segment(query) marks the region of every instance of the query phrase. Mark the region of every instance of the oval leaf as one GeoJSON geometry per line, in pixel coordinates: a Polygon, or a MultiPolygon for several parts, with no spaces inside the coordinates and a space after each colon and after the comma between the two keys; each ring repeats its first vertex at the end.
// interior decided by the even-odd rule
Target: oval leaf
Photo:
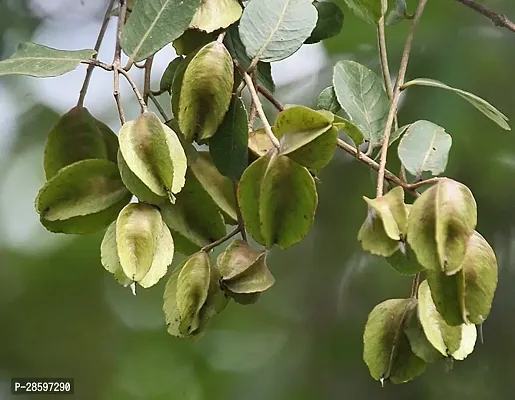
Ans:
{"type": "Polygon", "coordinates": [[[230,25],[239,20],[242,14],[242,8],[237,0],[202,0],[199,8],[193,18],[190,27],[205,31],[209,33],[222,28],[226,28],[230,25]]]}
{"type": "Polygon", "coordinates": [[[238,294],[246,294],[262,292],[268,289],[274,284],[275,280],[273,276],[268,269],[266,265],[266,253],[262,253],[254,263],[242,272],[232,278],[222,281],[222,283],[230,292],[238,294]]]}
{"type": "Polygon", "coordinates": [[[340,8],[335,3],[314,1],[313,4],[317,10],[318,14],[318,19],[315,27],[310,37],[306,40],[306,44],[316,43],[335,36],[340,33],[343,26],[344,19],[344,15],[340,8]]]}
{"type": "Polygon", "coordinates": [[[464,316],[464,302],[465,284],[462,270],[452,276],[448,276],[438,271],[426,271],[426,278],[430,288],[432,299],[438,312],[449,326],[455,326],[460,325],[467,322],[464,316]]]}
{"type": "Polygon", "coordinates": [[[389,111],[390,103],[383,87],[382,80],[374,72],[362,65],[356,62],[347,60],[338,62],[334,67],[333,80],[334,89],[339,103],[350,119],[361,131],[366,139],[370,141],[373,146],[380,144],[383,138],[386,120],[389,111]]]}
{"type": "Polygon", "coordinates": [[[256,262],[261,254],[256,250],[250,247],[247,242],[240,240],[234,240],[226,249],[225,251],[220,254],[217,261],[217,265],[221,275],[224,280],[230,280],[243,272],[256,262]]]}
{"type": "Polygon", "coordinates": [[[119,259],[116,238],[116,222],[112,222],[109,226],[104,235],[101,245],[101,262],[105,269],[112,274],[113,274],[117,282],[121,285],[125,287],[129,286],[133,281],[125,275],[119,259]]]}
{"type": "Polygon", "coordinates": [[[81,50],[60,50],[34,43],[28,42],[19,45],[15,53],[8,59],[0,61],[0,76],[5,75],[26,75],[36,77],[53,77],[62,75],[75,69],[81,62],[93,60],[97,52],[89,49],[81,50]]]}
{"type": "Polygon", "coordinates": [[[385,1],[384,3],[380,0],[345,0],[345,2],[350,9],[358,16],[367,22],[372,23],[377,23],[382,16],[386,13],[386,8],[387,2],[385,1]],[[384,4],[385,8],[382,8],[382,4],[384,4]]]}
{"type": "Polygon", "coordinates": [[[239,180],[248,164],[248,116],[243,102],[241,98],[233,96],[230,107],[217,131],[216,135],[209,140],[209,148],[210,154],[215,165],[222,174],[233,180],[239,180]]]}
{"type": "Polygon", "coordinates": [[[183,34],[188,27],[200,5],[200,0],[184,0],[180,1],[170,0],[144,0],[136,3],[122,30],[121,45],[125,53],[134,61],[141,61],[152,55],[169,43],[170,43],[183,34]]]}
{"type": "Polygon", "coordinates": [[[250,2],[246,7],[240,20],[239,29],[241,40],[245,47],[247,53],[250,58],[267,62],[278,61],[288,57],[297,51],[312,32],[316,25],[317,19],[317,12],[310,0],[262,0],[250,2]]]}
{"type": "Polygon", "coordinates": [[[234,78],[232,57],[224,45],[218,42],[212,42],[203,47],[188,64],[183,76],[178,106],[178,112],[177,116],[180,128],[187,141],[203,142],[215,134],[227,111],[231,101],[234,78]]]}
{"type": "Polygon", "coordinates": [[[183,57],[177,57],[171,61],[165,70],[161,78],[160,83],[160,91],[166,91],[171,93],[173,80],[177,69],[183,60],[183,57]]]}
{"type": "Polygon", "coordinates": [[[445,171],[448,159],[448,154],[452,145],[452,140],[451,136],[447,134],[443,128],[431,122],[422,120],[410,125],[401,140],[398,147],[398,154],[402,163],[409,172],[415,176],[421,176],[424,171],[431,171],[433,175],[438,175],[445,171]]]}
{"type": "Polygon", "coordinates": [[[341,109],[341,107],[336,96],[333,85],[323,90],[318,97],[317,104],[316,108],[326,110],[335,113],[339,112],[341,109]]]}

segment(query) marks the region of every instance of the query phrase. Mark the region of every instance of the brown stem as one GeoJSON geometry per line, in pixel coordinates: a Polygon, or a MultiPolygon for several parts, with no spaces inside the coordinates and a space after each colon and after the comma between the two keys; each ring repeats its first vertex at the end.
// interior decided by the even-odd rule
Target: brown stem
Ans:
{"type": "Polygon", "coordinates": [[[121,102],[119,84],[119,76],[121,69],[121,46],[120,44],[121,40],[122,30],[127,13],[127,2],[124,0],[120,0],[120,9],[118,19],[116,38],[115,51],[113,62],[114,76],[114,84],[113,95],[115,99],[117,106],[120,119],[122,126],[125,122],[125,117],[122,104],[121,102]]]}
{"type": "Polygon", "coordinates": [[[461,3],[484,16],[484,17],[488,19],[495,25],[499,27],[503,27],[515,33],[515,23],[508,19],[506,15],[499,13],[493,11],[484,5],[480,4],[473,0],[455,0],[461,3]]]}
{"type": "Polygon", "coordinates": [[[200,250],[207,253],[216,247],[222,244],[236,235],[240,232],[240,228],[238,227],[225,236],[214,242],[206,246],[205,246],[200,250]]]}
{"type": "Polygon", "coordinates": [[[282,104],[276,99],[270,91],[263,86],[258,84],[257,87],[258,92],[262,94],[277,110],[281,111],[285,110],[282,104]]]}
{"type": "Polygon", "coordinates": [[[397,111],[401,92],[401,87],[404,82],[415,33],[417,27],[428,0],[420,0],[413,19],[408,36],[406,40],[396,83],[393,92],[392,100],[385,127],[382,147],[381,149],[380,168],[378,174],[377,192],[375,196],[382,197],[384,182],[386,165],[389,140],[392,128],[397,111]]]}
{"type": "Polygon", "coordinates": [[[143,101],[148,105],[148,101],[149,95],[151,91],[151,72],[153,61],[153,56],[147,58],[144,67],[145,71],[144,80],[143,101]]]}
{"type": "MultiPolygon", "coordinates": [[[[97,53],[94,57],[96,59],[106,32],[111,16],[111,12],[113,8],[115,0],[110,0],[105,14],[103,20],[94,48],[97,53]]],[[[87,68],[86,75],[81,89],[79,95],[77,106],[83,106],[85,98],[91,79],[92,75],[95,65],[89,64],[87,68]]]]}
{"type": "Polygon", "coordinates": [[[241,211],[238,199],[238,182],[234,181],[233,180],[233,185],[235,198],[236,202],[236,206],[238,225],[242,238],[246,243],[247,241],[247,237],[244,222],[241,211]]]}
{"type": "Polygon", "coordinates": [[[141,111],[141,113],[147,112],[148,108],[144,100],[142,95],[133,79],[132,78],[129,73],[122,68],[120,68],[118,73],[122,74],[130,85],[140,105],[141,111]]]}

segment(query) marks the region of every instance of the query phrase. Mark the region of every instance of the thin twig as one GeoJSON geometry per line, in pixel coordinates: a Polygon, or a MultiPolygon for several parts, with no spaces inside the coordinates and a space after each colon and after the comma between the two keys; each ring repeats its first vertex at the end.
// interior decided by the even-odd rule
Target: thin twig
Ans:
{"type": "Polygon", "coordinates": [[[238,227],[225,236],[210,244],[205,246],[200,250],[206,252],[209,252],[216,247],[222,244],[236,235],[240,232],[240,228],[238,227]]]}
{"type": "Polygon", "coordinates": [[[252,101],[249,113],[248,126],[249,134],[254,130],[254,126],[255,120],[257,114],[256,110],[255,103],[252,101]]]}
{"type": "Polygon", "coordinates": [[[480,4],[473,0],[456,0],[459,2],[479,13],[491,21],[495,25],[499,27],[503,27],[515,33],[515,23],[508,19],[506,15],[499,13],[493,11],[484,5],[480,4]]]}
{"type": "Polygon", "coordinates": [[[114,69],[112,64],[108,64],[97,60],[84,60],[80,62],[94,67],[99,67],[107,71],[113,71],[114,69]]]}
{"type": "Polygon", "coordinates": [[[158,111],[165,121],[169,121],[170,119],[166,112],[160,103],[157,99],[153,92],[150,92],[149,95],[150,100],[152,101],[158,110],[158,111]]]}
{"type": "Polygon", "coordinates": [[[388,97],[391,101],[393,97],[393,87],[389,67],[387,52],[386,40],[385,25],[384,16],[379,20],[377,30],[378,44],[380,59],[381,69],[388,97]]]}
{"type": "Polygon", "coordinates": [[[418,289],[420,285],[420,283],[421,273],[419,272],[417,273],[416,273],[413,279],[412,284],[411,294],[411,298],[417,298],[418,296],[418,289]]]}
{"type": "Polygon", "coordinates": [[[147,106],[144,100],[142,95],[133,79],[132,78],[129,73],[122,68],[119,68],[119,72],[124,76],[130,85],[140,105],[141,109],[141,113],[143,113],[147,112],[147,106]]]}
{"type": "Polygon", "coordinates": [[[120,9],[118,19],[116,39],[115,52],[113,61],[114,77],[114,84],[113,95],[115,99],[117,106],[120,119],[122,126],[125,122],[125,117],[121,100],[120,96],[119,79],[119,74],[122,69],[121,66],[121,46],[120,44],[121,40],[122,30],[127,13],[127,4],[126,0],[119,0],[120,4],[120,9]]]}
{"type": "Polygon", "coordinates": [[[145,69],[144,82],[143,99],[146,104],[148,104],[149,93],[151,92],[151,72],[153,61],[153,56],[152,56],[148,58],[147,57],[144,68],[145,69]]]}
{"type": "Polygon", "coordinates": [[[258,92],[262,94],[277,110],[281,111],[285,110],[282,104],[276,99],[270,91],[263,86],[258,84],[257,87],[258,92]]]}
{"type": "Polygon", "coordinates": [[[235,195],[237,216],[238,225],[242,238],[246,243],[247,241],[247,237],[244,222],[241,211],[238,199],[238,187],[239,185],[237,181],[233,181],[234,195],[235,195]]]}
{"type": "Polygon", "coordinates": [[[415,32],[427,2],[427,0],[420,0],[413,19],[408,36],[405,43],[403,54],[401,60],[399,71],[395,86],[393,90],[393,95],[391,104],[386,123],[381,151],[380,166],[378,175],[377,192],[377,198],[383,195],[383,189],[389,140],[394,120],[397,112],[401,91],[401,86],[403,85],[407,69],[415,32]]]}
{"type": "Polygon", "coordinates": [[[246,83],[256,107],[256,110],[263,124],[265,132],[269,137],[275,147],[278,149],[280,148],[280,142],[274,134],[272,130],[262,106],[259,96],[254,85],[251,77],[248,73],[244,71],[240,71],[244,80],[246,83]]]}
{"type": "MultiPolygon", "coordinates": [[[[94,57],[96,59],[106,32],[111,16],[111,12],[113,8],[115,0],[110,0],[105,14],[103,20],[94,48],[97,53],[94,57]]],[[[95,66],[93,64],[89,64],[87,69],[85,78],[81,89],[79,94],[79,98],[77,104],[79,106],[83,106],[85,98],[91,79],[92,74],[95,66]]]]}

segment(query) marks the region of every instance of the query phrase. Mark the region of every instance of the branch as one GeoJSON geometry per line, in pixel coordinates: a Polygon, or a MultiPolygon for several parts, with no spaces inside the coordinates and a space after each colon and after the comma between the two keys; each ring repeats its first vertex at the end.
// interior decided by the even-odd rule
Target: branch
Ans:
{"type": "Polygon", "coordinates": [[[379,21],[377,31],[379,53],[380,57],[381,69],[388,97],[391,102],[393,95],[393,87],[389,67],[387,52],[385,26],[384,15],[379,21]]]}
{"type": "Polygon", "coordinates": [[[395,86],[393,90],[393,95],[391,104],[386,123],[381,152],[380,167],[378,174],[377,197],[383,196],[383,189],[389,140],[393,124],[397,112],[401,91],[401,87],[404,82],[414,38],[414,34],[428,0],[420,0],[414,16],[408,36],[405,43],[403,54],[401,60],[398,76],[395,86]]]}
{"type": "Polygon", "coordinates": [[[119,76],[121,69],[121,44],[120,46],[123,25],[127,14],[127,2],[124,0],[120,0],[120,9],[118,19],[116,39],[115,52],[113,61],[114,77],[113,90],[113,94],[117,106],[120,119],[122,126],[125,122],[125,117],[122,104],[121,102],[119,86],[119,76]]]}
{"type": "MultiPolygon", "coordinates": [[[[115,0],[110,0],[110,1],[105,14],[103,20],[97,39],[95,44],[94,49],[97,53],[94,58],[96,59],[106,32],[110,18],[111,18],[111,12],[113,8],[115,0]]],[[[83,85],[81,89],[79,94],[79,98],[77,104],[79,106],[83,106],[85,98],[90,82],[91,78],[95,65],[89,64],[87,69],[86,74],[83,85]]]]}
{"type": "Polygon", "coordinates": [[[152,56],[148,58],[147,57],[144,68],[145,69],[144,82],[143,99],[146,104],[148,104],[149,93],[151,92],[151,72],[153,61],[153,56],[152,56]]]}
{"type": "Polygon", "coordinates": [[[235,198],[236,202],[237,219],[239,230],[241,234],[242,238],[245,242],[248,242],[243,218],[241,211],[240,205],[238,199],[238,190],[239,184],[237,181],[233,181],[233,185],[235,198]]]}
{"type": "Polygon", "coordinates": [[[216,247],[222,244],[233,237],[240,232],[240,228],[236,227],[235,229],[225,236],[214,242],[208,245],[204,246],[201,250],[207,253],[216,247]]]}
{"type": "Polygon", "coordinates": [[[506,15],[499,13],[494,12],[487,7],[483,5],[479,4],[473,0],[456,0],[459,2],[479,13],[489,20],[495,25],[499,27],[503,27],[515,33],[515,23],[508,19],[506,15]]]}

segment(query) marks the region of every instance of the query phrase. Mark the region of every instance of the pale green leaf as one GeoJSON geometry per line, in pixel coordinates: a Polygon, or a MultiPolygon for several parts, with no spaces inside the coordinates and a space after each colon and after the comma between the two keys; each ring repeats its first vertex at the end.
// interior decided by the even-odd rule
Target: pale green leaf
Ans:
{"type": "Polygon", "coordinates": [[[115,278],[118,283],[125,287],[129,286],[132,282],[132,280],[126,276],[120,263],[116,240],[116,222],[112,222],[109,226],[104,235],[101,245],[101,262],[105,269],[115,276],[115,278]]]}
{"type": "Polygon", "coordinates": [[[217,260],[217,265],[221,275],[224,280],[230,280],[243,272],[256,262],[262,253],[250,247],[248,243],[242,240],[236,239],[226,249],[225,251],[220,254],[217,260]]]}
{"type": "Polygon", "coordinates": [[[242,8],[238,1],[239,0],[202,0],[199,8],[193,18],[190,27],[205,31],[209,33],[222,28],[226,28],[238,20],[242,14],[242,8]]]}
{"type": "Polygon", "coordinates": [[[429,121],[420,120],[410,125],[401,140],[398,147],[398,154],[401,161],[408,172],[415,176],[419,176],[426,171],[431,171],[433,175],[438,175],[444,172],[447,165],[448,158],[448,154],[452,145],[452,140],[451,136],[447,134],[443,128],[429,121]]]}
{"type": "Polygon", "coordinates": [[[62,75],[75,69],[82,62],[93,60],[97,51],[88,49],[82,50],[59,50],[31,42],[27,42],[19,45],[15,53],[8,59],[0,61],[0,76],[5,75],[27,75],[35,77],[53,77],[62,75]]]}
{"type": "Polygon", "coordinates": [[[374,147],[381,143],[383,138],[386,120],[389,111],[390,103],[383,87],[382,80],[372,71],[357,62],[347,60],[338,62],[334,67],[333,82],[333,86],[339,103],[350,119],[360,130],[366,139],[370,141],[374,147]]]}
{"type": "Polygon", "coordinates": [[[225,279],[222,281],[224,286],[233,293],[240,294],[246,294],[262,292],[270,288],[274,284],[275,280],[266,265],[266,252],[259,255],[256,261],[242,272],[229,279],[225,279]]]}
{"type": "Polygon", "coordinates": [[[138,284],[144,288],[150,287],[158,283],[161,278],[165,276],[168,270],[168,266],[172,263],[174,255],[174,242],[169,228],[163,222],[161,232],[158,238],[156,247],[154,253],[151,266],[147,273],[138,283],[138,284]]]}
{"type": "Polygon", "coordinates": [[[288,57],[297,51],[312,32],[316,25],[317,17],[317,11],[309,0],[261,0],[250,2],[246,7],[240,20],[239,29],[241,40],[245,47],[249,58],[269,62],[278,61],[288,57]]]}
{"type": "Polygon", "coordinates": [[[425,78],[418,78],[405,83],[402,88],[407,88],[414,85],[435,87],[438,88],[452,91],[456,93],[471,104],[477,109],[505,130],[511,130],[510,126],[509,126],[507,117],[492,105],[485,100],[474,94],[455,88],[449,86],[436,80],[425,78]]]}
{"type": "Polygon", "coordinates": [[[166,45],[182,35],[188,27],[200,5],[200,0],[144,0],[136,3],[122,31],[121,46],[125,53],[134,61],[141,61],[154,54],[166,45]]]}
{"type": "Polygon", "coordinates": [[[321,109],[336,113],[341,110],[341,107],[337,100],[333,85],[324,89],[319,95],[317,101],[317,106],[316,104],[317,109],[321,109]]]}

